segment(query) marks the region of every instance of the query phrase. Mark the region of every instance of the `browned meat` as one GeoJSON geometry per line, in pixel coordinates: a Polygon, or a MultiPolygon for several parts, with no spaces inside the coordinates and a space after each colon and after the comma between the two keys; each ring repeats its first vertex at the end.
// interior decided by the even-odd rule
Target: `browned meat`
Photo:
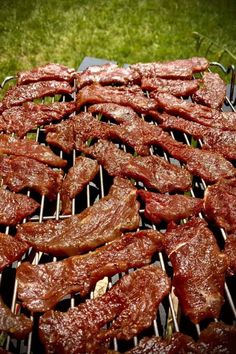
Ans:
{"type": "Polygon", "coordinates": [[[8,133],[16,133],[19,137],[23,137],[26,133],[35,128],[42,125],[49,123],[53,121],[57,121],[61,119],[65,116],[71,114],[75,109],[75,102],[55,102],[51,104],[37,104],[29,102],[21,106],[16,106],[5,110],[0,117],[0,130],[4,131],[8,133]]]}
{"type": "Polygon", "coordinates": [[[111,63],[102,65],[94,66],[89,67],[81,73],[77,73],[78,88],[81,88],[87,85],[90,85],[94,83],[98,83],[102,85],[118,84],[125,85],[132,84],[136,84],[140,82],[140,77],[138,73],[133,71],[129,68],[120,68],[115,64],[111,63]]]}
{"type": "Polygon", "coordinates": [[[166,92],[170,93],[175,96],[179,97],[180,96],[189,96],[191,95],[198,90],[199,86],[199,81],[197,80],[174,80],[164,79],[156,77],[147,77],[149,78],[143,77],[145,78],[142,78],[141,86],[143,90],[152,91],[154,91],[150,93],[150,97],[155,99],[156,93],[162,93],[166,92]]]}
{"type": "Polygon", "coordinates": [[[155,100],[146,97],[140,87],[136,86],[128,87],[124,86],[120,87],[106,86],[105,87],[98,84],[92,84],[81,89],[77,95],[77,106],[78,110],[81,106],[88,104],[102,103],[109,102],[118,104],[130,107],[139,113],[147,113],[151,110],[155,110],[158,106],[155,100]]]}
{"type": "Polygon", "coordinates": [[[217,183],[211,186],[208,186],[205,192],[204,199],[204,205],[205,213],[208,219],[215,222],[217,226],[224,228],[227,232],[232,232],[236,230],[236,178],[222,179],[217,183]]]}
{"type": "Polygon", "coordinates": [[[38,250],[57,255],[75,255],[93,249],[120,236],[123,231],[136,229],[139,225],[139,204],[136,200],[136,189],[130,181],[118,177],[114,179],[114,183],[111,188],[108,195],[98,201],[92,206],[86,209],[81,213],[61,221],[50,220],[44,223],[37,223],[29,222],[19,226],[16,237],[21,240],[25,241],[38,250]]]}
{"type": "Polygon", "coordinates": [[[203,58],[194,57],[189,59],[184,59],[167,62],[142,63],[130,65],[131,69],[138,72],[142,77],[160,77],[168,79],[191,79],[193,74],[194,73],[203,71],[207,69],[209,64],[207,60],[203,58]]]}
{"type": "Polygon", "coordinates": [[[194,93],[192,97],[195,102],[202,104],[215,109],[220,109],[223,105],[226,94],[226,85],[225,83],[220,77],[218,73],[205,72],[203,76],[203,85],[198,91],[194,93]]]}
{"type": "Polygon", "coordinates": [[[194,121],[203,125],[218,128],[225,130],[236,130],[236,112],[219,112],[218,110],[214,109],[195,103],[188,102],[175,97],[168,93],[158,93],[155,95],[155,99],[160,107],[164,109],[168,113],[178,115],[192,121],[194,121]]]}
{"type": "Polygon", "coordinates": [[[50,125],[45,127],[46,133],[47,133],[46,138],[47,143],[57,147],[64,151],[64,152],[68,154],[71,153],[74,147],[74,124],[72,119],[67,119],[69,120],[62,121],[61,123],[54,125],[50,125]]]}
{"type": "Polygon", "coordinates": [[[173,284],[175,288],[175,293],[179,300],[182,309],[185,315],[188,316],[193,323],[197,323],[206,318],[218,318],[220,313],[221,308],[224,301],[224,288],[225,272],[228,266],[227,257],[220,251],[213,234],[208,228],[206,223],[203,219],[197,218],[192,218],[189,222],[178,226],[173,223],[170,224],[163,240],[164,247],[169,257],[173,267],[174,273],[173,280],[173,284]]]}
{"type": "Polygon", "coordinates": [[[142,199],[145,203],[145,217],[149,220],[157,224],[158,224],[162,221],[170,222],[171,221],[178,221],[182,219],[187,218],[191,216],[196,215],[202,210],[203,206],[203,200],[198,198],[193,198],[188,196],[182,195],[168,195],[158,194],[143,190],[139,190],[138,194],[142,199]]]}
{"type": "Polygon", "coordinates": [[[16,194],[6,190],[0,188],[0,225],[15,225],[20,222],[26,217],[34,213],[38,208],[39,204],[31,198],[25,195],[21,194],[16,194]]]}
{"type": "Polygon", "coordinates": [[[54,311],[47,312],[41,317],[39,327],[40,337],[46,349],[46,353],[83,353],[92,352],[92,349],[97,346],[99,342],[105,344],[105,338],[111,338],[116,336],[119,339],[129,339],[151,325],[152,321],[155,317],[159,304],[168,293],[170,289],[170,281],[162,270],[158,267],[154,265],[150,265],[126,275],[104,295],[94,300],[89,300],[75,308],[69,310],[65,313],[54,311]],[[113,320],[110,329],[101,329],[104,325],[113,320]]]}
{"type": "Polygon", "coordinates": [[[24,338],[31,332],[33,324],[31,320],[22,314],[18,315],[13,314],[11,311],[4,303],[1,297],[0,298],[0,331],[6,332],[9,335],[17,339],[22,339],[24,338]]]}
{"type": "Polygon", "coordinates": [[[50,148],[40,144],[32,140],[28,139],[19,139],[15,137],[5,134],[0,134],[0,153],[3,154],[28,157],[36,160],[43,163],[56,167],[66,167],[67,161],[62,159],[54,153],[50,148]]]}
{"type": "Polygon", "coordinates": [[[62,184],[61,192],[62,210],[63,214],[70,214],[72,206],[72,199],[76,197],[76,195],[80,193],[85,186],[94,178],[97,173],[99,169],[99,165],[98,165],[97,161],[91,159],[86,157],[81,156],[76,158],[75,165],[71,167],[62,184]]]}
{"type": "Polygon", "coordinates": [[[11,236],[1,233],[0,234],[0,272],[7,266],[14,262],[15,261],[21,258],[21,257],[26,251],[29,247],[25,242],[22,242],[18,240],[11,236]]]}
{"type": "Polygon", "coordinates": [[[33,159],[27,157],[21,156],[16,156],[6,157],[0,156],[0,175],[3,179],[3,183],[8,186],[9,189],[14,192],[18,192],[25,188],[29,188],[34,190],[38,192],[39,194],[47,196],[51,200],[55,199],[60,189],[62,184],[63,174],[61,171],[56,171],[52,169],[46,165],[33,159]]]}
{"type": "Polygon", "coordinates": [[[227,257],[229,262],[229,266],[227,271],[228,273],[228,275],[235,275],[236,273],[236,233],[235,233],[228,235],[228,236],[225,243],[224,251],[227,257]]]}
{"type": "Polygon", "coordinates": [[[105,276],[111,276],[117,273],[126,271],[132,267],[140,267],[151,262],[151,258],[154,253],[162,249],[162,234],[157,231],[151,230],[144,230],[133,233],[129,233],[93,252],[80,256],[69,257],[62,261],[38,265],[32,265],[27,262],[22,263],[17,269],[18,291],[18,297],[23,301],[23,305],[27,307],[30,311],[37,312],[45,311],[50,309],[67,294],[79,292],[81,296],[85,296],[100,278],[101,279],[105,276]]]}
{"type": "Polygon", "coordinates": [[[51,80],[62,81],[66,81],[71,82],[75,76],[76,73],[74,69],[55,63],[48,63],[48,64],[34,68],[30,70],[23,72],[19,72],[17,75],[17,84],[19,85],[26,84],[39,81],[51,80]]]}
{"type": "Polygon", "coordinates": [[[2,102],[5,109],[9,108],[13,106],[18,106],[25,102],[31,101],[34,99],[41,98],[47,96],[52,96],[58,94],[72,94],[74,90],[69,84],[68,82],[64,81],[57,81],[53,80],[51,81],[47,81],[37,82],[26,85],[14,86],[9,89],[6,93],[4,97],[2,102]]]}
{"type": "Polygon", "coordinates": [[[142,181],[148,187],[153,188],[163,193],[178,190],[188,190],[191,185],[191,176],[186,170],[171,164],[167,162],[158,156],[135,157],[117,148],[113,143],[103,140],[99,140],[97,143],[90,147],[84,147],[82,150],[96,158],[100,164],[102,164],[107,171],[112,176],[118,176],[134,178],[138,181],[142,181]]]}
{"type": "Polygon", "coordinates": [[[207,127],[203,125],[183,119],[179,117],[171,116],[165,113],[158,115],[162,121],[161,127],[165,129],[175,129],[190,134],[194,137],[198,139],[200,138],[203,139],[203,148],[212,150],[221,153],[225,157],[232,160],[236,159],[236,131],[229,131],[216,128],[207,127]]]}

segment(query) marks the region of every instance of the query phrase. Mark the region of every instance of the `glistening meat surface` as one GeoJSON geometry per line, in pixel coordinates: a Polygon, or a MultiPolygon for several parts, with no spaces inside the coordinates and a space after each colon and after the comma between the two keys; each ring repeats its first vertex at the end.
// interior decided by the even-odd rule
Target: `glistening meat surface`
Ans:
{"type": "Polygon", "coordinates": [[[235,232],[232,234],[228,235],[225,244],[224,251],[227,257],[229,262],[229,266],[227,271],[228,275],[232,275],[231,276],[236,274],[236,234],[235,232]]]}
{"type": "Polygon", "coordinates": [[[21,258],[21,257],[26,251],[29,247],[26,242],[22,242],[18,240],[13,237],[6,234],[0,233],[0,272],[7,266],[14,262],[15,261],[21,258]]]}
{"type": "Polygon", "coordinates": [[[142,90],[153,91],[150,93],[150,97],[155,99],[156,92],[158,93],[167,92],[172,94],[173,95],[178,97],[183,96],[189,96],[195,92],[196,92],[199,86],[199,81],[197,80],[171,80],[159,78],[143,78],[141,84],[142,90]]]}

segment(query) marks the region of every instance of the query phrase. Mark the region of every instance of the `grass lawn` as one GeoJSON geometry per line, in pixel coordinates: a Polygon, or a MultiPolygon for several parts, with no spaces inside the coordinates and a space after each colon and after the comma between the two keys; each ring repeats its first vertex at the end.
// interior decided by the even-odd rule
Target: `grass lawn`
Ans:
{"type": "Polygon", "coordinates": [[[140,0],[112,0],[108,1],[84,0],[0,0],[0,81],[7,75],[14,75],[17,71],[48,62],[58,62],[70,66],[77,67],[85,55],[116,60],[121,64],[142,61],[166,60],[199,55],[207,56],[211,60],[220,60],[225,64],[236,63],[236,58],[231,56],[224,50],[228,50],[236,56],[236,0],[230,0],[169,0],[140,0]],[[193,32],[198,32],[204,36],[202,42],[195,39],[193,32]]]}

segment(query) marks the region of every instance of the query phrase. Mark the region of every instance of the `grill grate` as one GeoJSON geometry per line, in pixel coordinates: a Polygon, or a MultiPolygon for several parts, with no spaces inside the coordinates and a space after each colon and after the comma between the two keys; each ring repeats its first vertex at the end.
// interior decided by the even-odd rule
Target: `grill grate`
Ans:
{"type": "MultiPolygon", "coordinates": [[[[200,325],[194,325],[185,317],[180,312],[178,301],[172,290],[167,299],[160,305],[157,317],[154,321],[152,326],[149,330],[145,331],[145,335],[163,335],[178,331],[191,335],[195,338],[199,337],[200,332],[210,321],[204,321],[200,325]]],[[[15,272],[17,267],[25,260],[29,261],[33,264],[39,264],[51,261],[57,261],[57,258],[30,249],[22,258],[22,259],[6,269],[0,275],[0,281],[1,293],[5,301],[14,313],[22,312],[27,313],[27,310],[23,309],[17,299],[17,282],[15,279],[15,272]]],[[[85,189],[72,203],[72,215],[79,212],[107,194],[112,180],[108,175],[104,169],[100,166],[99,173],[95,178],[85,189]]],[[[5,349],[15,353],[25,354],[38,353],[42,353],[43,349],[39,342],[36,329],[39,317],[39,315],[30,316],[34,322],[34,331],[25,340],[19,341],[12,339],[8,336],[2,342],[5,349]]],[[[225,282],[225,294],[226,302],[223,307],[220,319],[230,324],[235,323],[236,317],[236,312],[235,305],[236,297],[235,276],[225,282]]],[[[58,194],[56,202],[54,204],[54,208],[49,208],[48,203],[44,196],[40,197],[40,209],[39,214],[30,218],[31,221],[42,222],[50,219],[58,220],[71,216],[69,215],[60,215],[60,194],[58,194]]],[[[231,72],[231,83],[228,87],[228,92],[223,109],[225,111],[235,111],[234,104],[236,103],[234,86],[235,78],[235,71],[233,65],[226,70],[221,64],[213,62],[212,65],[227,73],[231,72]]],[[[105,278],[97,283],[95,290],[90,293],[89,297],[93,298],[104,292],[114,284],[124,273],[109,278],[105,278]]],[[[122,351],[127,350],[138,344],[142,336],[141,335],[126,343],[113,339],[112,349],[122,351]]],[[[72,296],[68,296],[58,304],[57,309],[64,310],[76,306],[81,300],[79,295],[76,294],[72,296]]],[[[199,196],[203,196],[206,185],[205,181],[199,178],[194,178],[192,187],[190,192],[192,197],[199,196]]],[[[171,266],[166,256],[162,253],[158,253],[153,261],[159,263],[169,276],[171,273],[171,266]]],[[[156,147],[150,147],[150,154],[155,154],[159,153],[165,160],[175,164],[181,165],[178,161],[172,158],[166,153],[162,151],[158,148],[158,153],[156,147]]],[[[140,228],[151,228],[156,229],[156,226],[147,221],[143,215],[144,210],[140,209],[141,220],[140,228]]],[[[171,136],[175,139],[179,138],[188,145],[191,145],[190,137],[185,134],[175,133],[171,132],[171,136]]],[[[39,128],[34,132],[36,141],[44,144],[44,128],[39,128]]],[[[223,229],[219,229],[214,231],[221,244],[228,237],[223,229]]],[[[70,157],[70,167],[74,164],[76,156],[79,154],[74,150],[70,157]]],[[[8,227],[0,229],[7,234],[11,234],[15,230],[8,227]]],[[[1,88],[5,87],[8,81],[15,79],[12,77],[7,77],[1,85],[1,88]]],[[[137,182],[137,188],[143,188],[143,183],[137,182]]],[[[57,151],[62,158],[64,158],[62,151],[57,151]]],[[[28,196],[32,195],[32,192],[26,191],[28,196]]],[[[95,60],[92,64],[101,64],[95,60]]],[[[126,150],[125,146],[121,144],[120,147],[126,150]]],[[[4,339],[3,333],[0,338],[4,339]]],[[[65,101],[66,97],[61,97],[65,101]]],[[[52,98],[53,103],[56,98],[52,98]]],[[[73,100],[76,98],[74,93],[73,100]]]]}

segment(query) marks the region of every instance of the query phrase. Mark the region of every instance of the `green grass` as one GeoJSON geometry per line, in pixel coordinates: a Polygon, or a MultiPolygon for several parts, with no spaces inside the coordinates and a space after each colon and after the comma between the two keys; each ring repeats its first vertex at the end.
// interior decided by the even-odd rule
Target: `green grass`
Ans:
{"type": "Polygon", "coordinates": [[[77,67],[85,55],[116,60],[121,64],[142,61],[167,60],[188,57],[196,55],[206,55],[211,60],[221,59],[226,66],[235,61],[229,54],[221,52],[226,48],[236,56],[236,0],[205,1],[184,0],[155,0],[151,1],[123,0],[98,1],[82,0],[78,1],[66,0],[0,0],[0,81],[7,75],[13,75],[18,71],[49,62],[57,62],[73,67],[77,67]],[[192,32],[198,32],[206,36],[198,49],[192,32]],[[207,53],[210,43],[214,44],[207,53]]]}

